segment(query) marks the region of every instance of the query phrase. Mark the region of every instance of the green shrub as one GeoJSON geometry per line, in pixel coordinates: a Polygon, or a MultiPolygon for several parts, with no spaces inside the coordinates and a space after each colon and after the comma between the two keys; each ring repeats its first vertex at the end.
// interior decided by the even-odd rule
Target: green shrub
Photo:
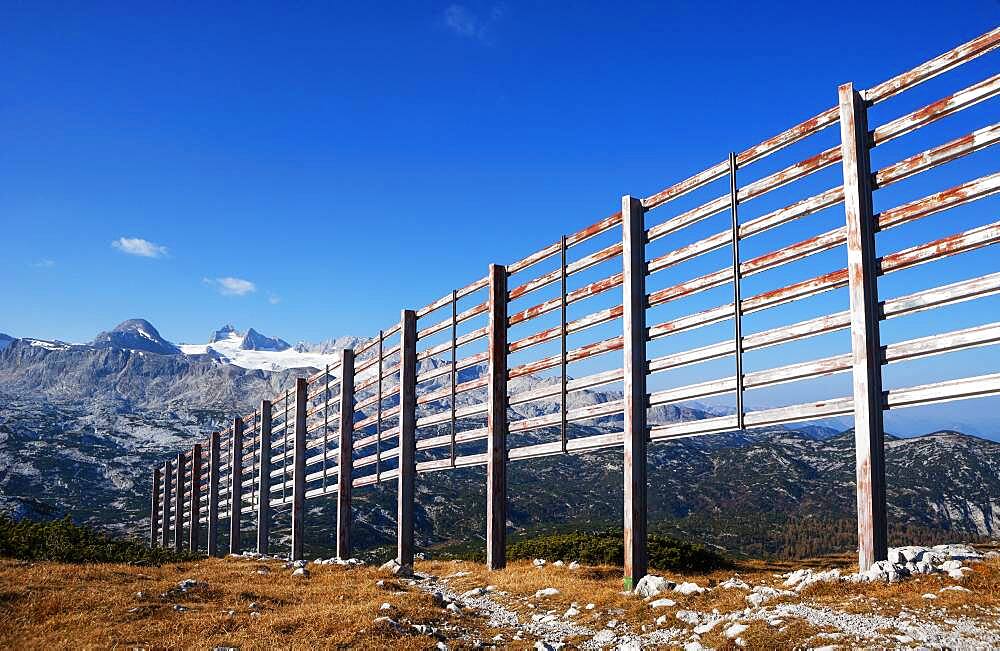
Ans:
{"type": "Polygon", "coordinates": [[[142,541],[116,537],[89,527],[76,525],[67,517],[61,520],[38,522],[25,519],[17,520],[0,513],[0,557],[37,561],[55,561],[69,563],[121,563],[139,565],[159,565],[164,563],[198,559],[201,555],[188,552],[177,553],[163,548],[150,548],[142,541]]]}
{"type": "MultiPolygon", "coordinates": [[[[513,543],[508,548],[508,559],[544,558],[550,561],[560,559],[567,561],[576,560],[586,564],[624,565],[624,551],[623,538],[621,532],[580,533],[570,532],[546,535],[513,543]]],[[[648,536],[647,547],[650,567],[669,570],[695,572],[709,571],[731,565],[724,556],[701,545],[682,541],[671,537],[653,534],[648,536]]]]}

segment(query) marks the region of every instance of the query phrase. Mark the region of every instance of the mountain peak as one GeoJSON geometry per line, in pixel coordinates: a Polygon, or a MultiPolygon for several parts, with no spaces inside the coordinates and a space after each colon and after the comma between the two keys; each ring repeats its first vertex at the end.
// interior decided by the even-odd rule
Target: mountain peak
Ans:
{"type": "Polygon", "coordinates": [[[233,334],[237,332],[233,325],[227,324],[214,332],[209,339],[209,343],[214,343],[228,339],[233,334]]]}
{"type": "Polygon", "coordinates": [[[94,346],[100,348],[117,348],[143,351],[161,354],[179,354],[181,349],[163,338],[152,324],[144,319],[138,318],[127,320],[119,324],[112,331],[99,333],[93,342],[94,346]]]}
{"type": "Polygon", "coordinates": [[[240,343],[240,349],[244,350],[265,351],[273,351],[277,352],[285,350],[291,347],[287,342],[277,337],[268,337],[250,328],[243,337],[240,343]]]}

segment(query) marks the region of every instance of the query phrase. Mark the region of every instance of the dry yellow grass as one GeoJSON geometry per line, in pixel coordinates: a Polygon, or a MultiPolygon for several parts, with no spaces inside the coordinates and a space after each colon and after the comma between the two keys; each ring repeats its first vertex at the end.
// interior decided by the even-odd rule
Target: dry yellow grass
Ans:
{"type": "MultiPolygon", "coordinates": [[[[372,568],[317,567],[308,579],[293,577],[280,564],[212,559],[151,569],[114,565],[28,564],[0,559],[0,615],[5,623],[0,632],[0,648],[191,647],[234,646],[242,648],[313,648],[318,647],[399,648],[400,644],[413,649],[434,648],[435,640],[408,627],[397,629],[372,623],[377,616],[387,614],[416,623],[434,623],[445,619],[442,610],[427,593],[387,580],[386,589],[375,586],[381,574],[372,568]],[[161,597],[189,577],[206,583],[182,595],[161,597]],[[391,603],[396,609],[388,614],[378,610],[383,601],[391,603]],[[256,573],[264,565],[271,569],[267,576],[256,573]],[[258,617],[249,607],[254,602],[260,605],[258,617]],[[188,608],[183,612],[174,611],[174,603],[188,608]]],[[[475,618],[462,618],[467,625],[475,625],[475,618]]]]}
{"type": "MultiPolygon", "coordinates": [[[[492,629],[484,618],[467,611],[460,618],[451,614],[421,590],[369,567],[311,566],[309,579],[293,578],[281,563],[212,559],[151,569],[108,565],[77,566],[0,560],[0,648],[83,647],[193,647],[236,646],[242,648],[434,648],[437,639],[417,632],[410,624],[430,624],[444,631],[450,648],[461,648],[501,633],[508,648],[533,648],[534,637],[512,640],[510,630],[492,629]],[[205,583],[182,595],[170,591],[188,577],[205,583]],[[399,627],[372,623],[384,613],[405,624],[399,627]],[[389,613],[378,610],[383,601],[393,605],[389,613]],[[251,603],[259,604],[259,616],[252,614],[251,603]],[[265,576],[257,573],[264,565],[271,569],[265,576]],[[173,605],[182,604],[187,610],[178,613],[173,605]]],[[[489,585],[497,586],[492,598],[518,614],[522,622],[549,610],[562,613],[575,601],[582,611],[573,621],[597,631],[614,618],[636,633],[657,630],[656,617],[668,615],[667,627],[683,625],[673,616],[681,609],[727,614],[746,608],[746,590],[715,590],[699,595],[668,594],[676,606],[657,609],[621,591],[621,568],[587,567],[575,570],[517,562],[500,572],[488,572],[482,565],[464,562],[427,561],[418,563],[418,570],[444,579],[462,571],[466,576],[447,578],[446,585],[458,592],[489,585]],[[561,591],[557,596],[536,598],[535,592],[551,586],[561,591]],[[583,607],[589,602],[597,605],[592,611],[583,607]]],[[[1000,609],[1000,561],[981,562],[961,583],[973,593],[938,591],[957,582],[938,575],[916,578],[897,584],[816,583],[791,600],[850,613],[875,613],[897,616],[903,608],[929,621],[943,621],[948,616],[962,616],[994,625],[1000,609]],[[924,593],[936,593],[936,600],[923,599],[924,593]]],[[[741,636],[750,648],[779,648],[828,644],[825,630],[789,617],[781,628],[754,621],[741,636]]],[[[660,572],[676,581],[689,580],[707,587],[737,575],[750,584],[779,586],[791,565],[750,562],[725,571],[683,576],[660,572]]],[[[721,649],[736,648],[721,624],[701,637],[704,645],[721,649]]],[[[838,563],[838,558],[795,566],[829,567],[838,563]]],[[[864,642],[840,638],[841,645],[864,642]]],[[[566,640],[572,645],[586,638],[566,640]]]]}

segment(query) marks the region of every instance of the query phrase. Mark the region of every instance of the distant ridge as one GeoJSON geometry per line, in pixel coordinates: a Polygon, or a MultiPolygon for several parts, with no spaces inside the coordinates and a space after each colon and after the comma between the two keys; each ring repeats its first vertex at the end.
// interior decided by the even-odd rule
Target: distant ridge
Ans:
{"type": "Polygon", "coordinates": [[[95,348],[119,348],[143,351],[161,354],[180,354],[181,350],[177,346],[163,338],[152,324],[146,320],[140,318],[127,320],[116,326],[112,331],[99,333],[92,343],[95,348]]]}

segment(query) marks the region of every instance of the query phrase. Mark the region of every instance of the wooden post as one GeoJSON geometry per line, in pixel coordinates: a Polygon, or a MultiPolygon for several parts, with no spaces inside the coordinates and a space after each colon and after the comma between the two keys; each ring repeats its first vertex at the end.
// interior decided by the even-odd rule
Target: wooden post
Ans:
{"type": "Polygon", "coordinates": [[[645,283],[645,243],[644,210],[640,200],[626,195],[622,200],[623,248],[623,315],[624,463],[624,588],[631,591],[647,571],[647,485],[646,368],[645,345],[646,336],[645,315],[646,302],[645,283]]]}
{"type": "Polygon", "coordinates": [[[875,562],[887,558],[887,526],[885,484],[883,415],[881,393],[881,360],[875,231],[873,212],[868,128],[865,102],[849,82],[839,87],[839,102],[846,224],[851,329],[856,458],[859,550],[859,565],[863,572],[875,562]]]}
{"type": "Polygon", "coordinates": [[[209,451],[209,482],[208,505],[207,551],[210,556],[215,556],[218,552],[218,512],[220,468],[220,432],[212,432],[210,436],[209,451]]]}
{"type": "Polygon", "coordinates": [[[744,343],[742,333],[742,316],[741,267],[737,171],[737,154],[731,151],[729,159],[731,237],[730,241],[733,279],[733,301],[734,341],[736,426],[742,432],[745,428],[744,384],[745,380],[743,370],[744,343]]]}
{"type": "Polygon", "coordinates": [[[269,547],[270,517],[270,473],[272,422],[272,403],[268,400],[262,400],[260,408],[261,419],[260,424],[260,438],[259,451],[260,457],[258,483],[257,528],[257,552],[261,554],[267,554],[269,547]]]}
{"type": "Polygon", "coordinates": [[[172,479],[171,472],[171,463],[169,460],[164,463],[163,472],[163,477],[164,485],[162,495],[162,504],[161,509],[162,525],[160,530],[161,542],[161,548],[167,549],[169,542],[170,518],[171,490],[171,483],[172,479]]]}
{"type": "Polygon", "coordinates": [[[401,316],[400,371],[399,466],[398,475],[397,532],[397,562],[402,565],[412,567],[414,558],[415,453],[416,391],[416,313],[411,310],[403,310],[401,316]]]}
{"type": "Polygon", "coordinates": [[[190,493],[189,541],[189,549],[192,551],[197,551],[199,546],[201,509],[200,500],[201,495],[200,486],[202,470],[202,447],[200,443],[195,443],[192,450],[192,485],[190,493]]]}
{"type": "Polygon", "coordinates": [[[507,515],[507,481],[506,472],[507,450],[507,308],[506,269],[503,265],[490,264],[488,273],[489,283],[488,359],[487,414],[487,510],[486,562],[489,570],[503,569],[506,564],[505,538],[507,515]]]}
{"type": "Polygon", "coordinates": [[[353,478],[353,435],[354,413],[354,353],[352,349],[343,349],[342,355],[340,393],[338,477],[337,518],[337,556],[343,560],[351,557],[352,490],[353,478]]]}
{"type": "Polygon", "coordinates": [[[178,453],[176,459],[175,480],[176,484],[174,514],[175,521],[174,536],[174,548],[176,552],[181,552],[183,544],[184,498],[185,492],[184,488],[185,478],[185,458],[183,453],[178,453]]]}
{"type": "Polygon", "coordinates": [[[291,560],[302,560],[304,551],[304,512],[303,507],[305,488],[305,451],[307,394],[308,386],[306,378],[297,378],[295,390],[295,413],[293,449],[293,486],[291,560]]]}
{"type": "Polygon", "coordinates": [[[160,496],[160,467],[154,467],[152,478],[151,500],[150,521],[150,547],[156,547],[158,542],[159,520],[159,512],[160,508],[159,504],[160,496]]]}
{"type": "Polygon", "coordinates": [[[243,421],[239,416],[233,419],[232,436],[230,447],[230,470],[229,474],[230,482],[230,531],[229,554],[239,554],[241,550],[241,528],[242,494],[243,421]]]}

